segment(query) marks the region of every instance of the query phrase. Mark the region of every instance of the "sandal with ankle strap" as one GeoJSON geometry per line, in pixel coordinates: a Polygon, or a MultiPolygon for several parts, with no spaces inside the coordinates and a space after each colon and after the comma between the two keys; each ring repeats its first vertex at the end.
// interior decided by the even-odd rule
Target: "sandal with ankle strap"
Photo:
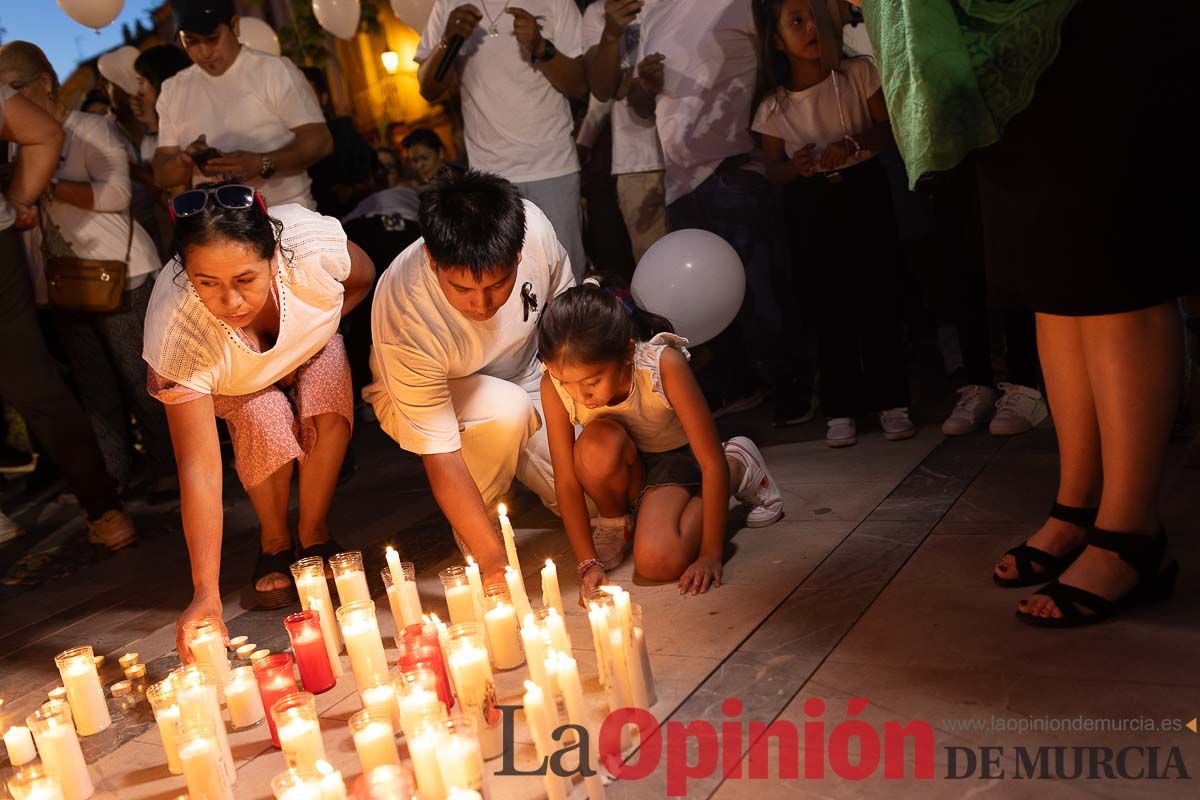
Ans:
{"type": "Polygon", "coordinates": [[[252,584],[257,598],[258,608],[265,609],[278,609],[291,604],[296,597],[296,589],[290,578],[290,566],[295,560],[294,552],[290,549],[268,555],[260,549],[255,564],[252,577],[252,584]],[[274,574],[280,574],[289,579],[286,587],[264,591],[257,588],[258,582],[263,578],[274,574]]]}
{"type": "MultiPolygon", "coordinates": [[[[1058,556],[1030,545],[1026,541],[1006,551],[1005,555],[1013,556],[1018,575],[1016,578],[1002,578],[993,570],[993,580],[999,586],[1005,588],[1017,588],[1037,585],[1056,578],[1074,561],[1087,545],[1082,544],[1064,555],[1058,556]],[[1041,568],[1035,572],[1034,564],[1041,568]]],[[[1048,516],[1086,529],[1094,525],[1099,509],[1086,509],[1067,506],[1055,502],[1048,516]]]]}
{"type": "Polygon", "coordinates": [[[1063,615],[1059,618],[1038,616],[1018,610],[1016,614],[1021,621],[1031,625],[1050,628],[1072,628],[1094,624],[1141,605],[1167,600],[1171,595],[1179,572],[1179,562],[1173,559],[1163,565],[1167,539],[1165,531],[1161,526],[1157,534],[1150,536],[1093,529],[1086,534],[1085,544],[1114,552],[1137,572],[1138,581],[1126,594],[1112,601],[1083,589],[1054,580],[1034,593],[1049,597],[1063,615]]]}

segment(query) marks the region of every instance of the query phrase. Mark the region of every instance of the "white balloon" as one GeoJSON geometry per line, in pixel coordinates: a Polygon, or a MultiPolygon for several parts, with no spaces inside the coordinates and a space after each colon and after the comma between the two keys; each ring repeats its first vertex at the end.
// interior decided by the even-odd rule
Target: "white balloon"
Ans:
{"type": "Polygon", "coordinates": [[[317,22],[328,32],[341,39],[349,39],[353,37],[358,29],[361,10],[359,0],[313,0],[313,9],[317,22]]]}
{"type": "Polygon", "coordinates": [[[431,13],[435,0],[390,0],[392,10],[401,22],[419,32],[423,32],[431,13]]]}
{"type": "Polygon", "coordinates": [[[281,55],[281,49],[277,35],[270,25],[263,20],[255,17],[245,16],[239,16],[238,21],[239,28],[238,39],[242,44],[251,48],[277,56],[281,55]]]}
{"type": "Polygon", "coordinates": [[[745,271],[737,252],[722,238],[710,232],[698,229],[683,229],[664,236],[644,254],[634,273],[631,291],[638,305],[671,321],[677,334],[688,339],[690,344],[697,345],[713,338],[726,328],[739,312],[745,293],[745,271]]]}
{"type": "Polygon", "coordinates": [[[103,28],[112,22],[123,8],[124,0],[57,0],[58,4],[68,16],[77,22],[87,27],[97,29],[103,28]]]}
{"type": "Polygon", "coordinates": [[[130,95],[136,94],[138,90],[137,74],[134,69],[133,65],[140,53],[137,48],[127,45],[103,54],[97,59],[97,68],[101,75],[130,95]]]}

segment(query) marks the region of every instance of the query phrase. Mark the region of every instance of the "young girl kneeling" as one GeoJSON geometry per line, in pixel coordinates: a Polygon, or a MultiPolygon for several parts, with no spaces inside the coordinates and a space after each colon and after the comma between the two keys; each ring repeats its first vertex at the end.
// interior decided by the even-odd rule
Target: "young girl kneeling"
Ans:
{"type": "Polygon", "coordinates": [[[783,514],[783,499],[757,447],[746,437],[735,437],[723,445],[700,388],[688,364],[687,341],[673,334],[669,321],[638,308],[628,292],[591,278],[551,300],[540,317],[538,347],[543,366],[542,395],[558,502],[579,569],[582,593],[605,582],[605,571],[620,564],[631,538],[636,571],[646,579],[678,582],[681,593],[699,594],[719,585],[730,492],[749,509],[747,527],[773,525],[783,514]],[[584,493],[594,501],[601,515],[590,522],[584,493]],[[577,439],[574,426],[584,426],[577,439]]]}

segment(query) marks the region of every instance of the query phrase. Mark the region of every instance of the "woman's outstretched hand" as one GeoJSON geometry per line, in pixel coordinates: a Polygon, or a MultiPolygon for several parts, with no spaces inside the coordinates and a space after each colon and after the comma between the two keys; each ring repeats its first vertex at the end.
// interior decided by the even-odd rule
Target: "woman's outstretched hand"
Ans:
{"type": "Polygon", "coordinates": [[[681,576],[678,583],[681,594],[687,594],[696,595],[705,593],[711,588],[719,588],[722,571],[722,564],[720,559],[713,559],[700,557],[687,568],[681,576]]]}
{"type": "Polygon", "coordinates": [[[224,639],[228,642],[228,633],[223,621],[223,608],[218,591],[213,593],[195,594],[192,601],[177,620],[176,631],[176,640],[177,650],[183,663],[190,663],[193,659],[186,642],[185,629],[188,622],[208,616],[215,616],[218,620],[222,620],[221,627],[224,639]]]}
{"type": "Polygon", "coordinates": [[[586,598],[589,593],[604,584],[607,580],[606,573],[602,566],[597,565],[591,567],[581,578],[579,592],[579,602],[580,606],[586,609],[587,605],[586,598]]]}

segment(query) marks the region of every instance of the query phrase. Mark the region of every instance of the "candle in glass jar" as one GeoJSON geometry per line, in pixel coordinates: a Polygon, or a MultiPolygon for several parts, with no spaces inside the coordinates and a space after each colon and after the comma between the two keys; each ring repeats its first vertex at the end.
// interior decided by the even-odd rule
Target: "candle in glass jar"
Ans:
{"type": "Polygon", "coordinates": [[[415,564],[401,561],[393,549],[388,547],[388,569],[393,582],[393,590],[397,597],[397,603],[401,611],[402,622],[397,619],[397,631],[410,624],[418,624],[421,620],[423,612],[418,588],[416,582],[415,564]]]}
{"type": "Polygon", "coordinates": [[[181,723],[184,727],[205,725],[211,729],[220,752],[220,763],[224,771],[226,781],[231,787],[237,780],[236,766],[233,758],[217,691],[216,677],[211,667],[194,663],[174,670],[169,677],[176,694],[176,700],[179,707],[181,723]]]}
{"type": "Polygon", "coordinates": [[[508,594],[504,585],[494,584],[485,588],[485,608],[484,617],[487,640],[491,650],[494,667],[500,670],[515,669],[525,661],[522,653],[516,613],[513,606],[508,603],[508,594]]]}
{"type": "MultiPolygon", "coordinates": [[[[254,663],[252,667],[257,681],[262,702],[265,708],[269,708],[280,699],[297,692],[297,685],[294,677],[292,660],[290,654],[282,653],[268,656],[254,663]]],[[[280,748],[280,743],[274,717],[268,713],[267,719],[273,747],[280,748]]]]}
{"type": "Polygon", "coordinates": [[[400,757],[395,741],[395,733],[390,715],[382,715],[367,708],[351,716],[349,723],[355,748],[364,774],[370,772],[373,768],[386,764],[401,764],[400,757]]]}
{"type": "Polygon", "coordinates": [[[341,772],[337,770],[328,762],[324,760],[318,760],[316,767],[319,775],[319,784],[321,792],[321,800],[347,800],[345,783],[341,772]]]}
{"type": "Polygon", "coordinates": [[[542,607],[556,609],[560,615],[564,613],[556,566],[553,560],[547,559],[541,571],[542,593],[542,607]]]}
{"type": "Polygon", "coordinates": [[[182,769],[178,758],[177,741],[180,720],[180,712],[176,701],[174,689],[170,680],[165,680],[148,687],[146,694],[152,709],[166,756],[169,771],[173,774],[182,774],[182,769]]]}
{"type": "Polygon", "coordinates": [[[552,607],[547,610],[544,621],[552,647],[561,652],[572,653],[572,644],[566,629],[564,616],[561,611],[552,607]]]}
{"type": "Polygon", "coordinates": [[[234,794],[226,778],[222,763],[222,752],[210,727],[201,725],[183,727],[179,737],[179,755],[190,800],[234,800],[234,794]]]}
{"type": "Polygon", "coordinates": [[[340,677],[342,671],[339,656],[342,648],[342,644],[332,602],[325,577],[325,568],[323,559],[318,556],[303,558],[291,565],[291,571],[296,584],[301,605],[304,610],[316,610],[320,618],[324,640],[335,677],[340,677]]]}
{"type": "MultiPolygon", "coordinates": [[[[518,618],[523,620],[532,610],[521,574],[510,567],[505,567],[505,579],[513,605],[518,615],[518,618]]],[[[486,606],[486,586],[485,588],[485,608],[486,606]]]]}
{"type": "Polygon", "coordinates": [[[520,575],[521,571],[515,540],[515,534],[507,513],[506,505],[502,503],[498,506],[498,514],[501,527],[502,536],[504,543],[509,566],[520,575]]]}
{"type": "MultiPolygon", "coordinates": [[[[599,765],[598,733],[588,723],[582,685],[576,660],[567,653],[558,652],[554,655],[557,662],[557,683],[564,700],[568,723],[583,727],[588,733],[587,741],[590,763],[599,765]]],[[[597,772],[583,779],[590,800],[602,800],[605,795],[602,780],[597,772]]]]}
{"type": "Polygon", "coordinates": [[[419,727],[415,734],[406,733],[409,756],[411,760],[419,794],[422,799],[431,798],[443,798],[446,793],[442,783],[439,756],[443,735],[443,728],[439,723],[427,722],[419,727]]]}
{"type": "Polygon", "coordinates": [[[501,754],[503,747],[500,713],[496,707],[496,697],[494,679],[487,650],[483,645],[482,629],[477,622],[450,627],[447,634],[447,659],[463,715],[475,719],[483,758],[490,759],[501,754]]]}
{"type": "Polygon", "coordinates": [[[184,629],[185,639],[196,663],[210,666],[215,674],[217,680],[218,694],[223,696],[223,690],[230,677],[231,667],[221,618],[214,616],[207,616],[187,622],[184,629]]]}
{"type": "Polygon", "coordinates": [[[476,620],[482,620],[484,608],[484,593],[480,570],[478,565],[475,561],[472,556],[467,556],[466,574],[471,591],[474,610],[476,620]]]}
{"type": "Polygon", "coordinates": [[[353,602],[342,606],[337,611],[338,619],[351,663],[353,675],[360,691],[371,684],[374,679],[388,675],[388,665],[375,615],[375,607],[370,600],[353,602]]]}
{"type": "Polygon", "coordinates": [[[40,764],[27,764],[17,770],[8,781],[8,788],[15,800],[65,800],[62,788],[58,780],[52,775],[40,764]]]}
{"type": "Polygon", "coordinates": [[[75,726],[79,735],[86,736],[101,732],[111,725],[111,719],[95,662],[93,651],[89,645],[70,649],[58,654],[55,659],[63,681],[75,726]]]}
{"type": "Polygon", "coordinates": [[[481,790],[483,783],[483,763],[477,729],[477,721],[473,718],[456,715],[441,723],[444,732],[439,753],[439,765],[443,787],[448,792],[453,789],[481,790]]]}
{"type": "Polygon", "coordinates": [[[271,789],[276,800],[323,800],[320,782],[321,776],[315,771],[294,769],[290,768],[278,774],[271,780],[271,789]]]}
{"type": "Polygon", "coordinates": [[[532,680],[540,685],[544,686],[545,680],[545,670],[544,663],[548,651],[541,627],[537,623],[534,615],[529,615],[525,620],[520,632],[526,658],[532,680]]]}
{"type": "Polygon", "coordinates": [[[451,566],[441,571],[438,575],[443,587],[451,624],[460,624],[466,622],[480,621],[475,614],[475,607],[470,584],[465,567],[460,566],[451,566]]]}
{"type": "Polygon", "coordinates": [[[65,800],[85,800],[94,794],[94,787],[87,768],[69,706],[65,703],[50,701],[27,718],[26,723],[32,734],[45,771],[59,782],[65,800]]]}
{"type": "Polygon", "coordinates": [[[246,728],[258,723],[265,717],[265,711],[257,682],[251,666],[244,666],[232,670],[230,681],[226,686],[226,702],[234,728],[246,728]]]}
{"type": "Polygon", "coordinates": [[[397,702],[395,688],[388,674],[374,677],[369,685],[362,689],[360,695],[364,710],[369,710],[392,721],[393,726],[399,726],[399,710],[397,702]]]}
{"type": "Polygon", "coordinates": [[[18,767],[24,765],[37,757],[37,751],[29,728],[24,726],[12,726],[4,734],[3,738],[11,766],[18,767]]]}
{"type": "Polygon", "coordinates": [[[270,713],[275,722],[281,748],[289,767],[315,770],[317,761],[325,759],[326,755],[315,706],[315,696],[307,692],[298,692],[279,699],[271,706],[270,713]]]}
{"type": "Polygon", "coordinates": [[[446,718],[446,709],[437,692],[437,676],[431,669],[423,666],[417,666],[405,671],[398,671],[392,685],[396,688],[401,730],[407,738],[414,734],[418,724],[423,720],[446,718]]]}
{"type": "MultiPolygon", "coordinates": [[[[547,705],[552,701],[546,698],[540,686],[531,681],[525,681],[525,692],[523,696],[524,712],[539,761],[547,759],[552,755],[551,724],[547,705]]],[[[548,800],[565,800],[566,792],[562,778],[548,770],[543,778],[548,800]]]]}
{"type": "MultiPolygon", "coordinates": [[[[593,638],[594,651],[596,656],[598,676],[600,684],[609,690],[611,699],[611,680],[608,668],[608,657],[609,641],[607,615],[601,607],[595,603],[590,603],[588,612],[588,616],[593,638]]],[[[610,711],[620,707],[610,703],[610,711]]]]}
{"type": "Polygon", "coordinates": [[[301,682],[305,690],[314,694],[320,694],[332,688],[336,683],[323,637],[318,610],[307,610],[289,615],[283,620],[290,639],[301,682]]]}
{"type": "Polygon", "coordinates": [[[370,601],[370,594],[363,567],[361,551],[351,551],[334,555],[328,560],[334,575],[335,584],[342,606],[355,602],[370,601]]]}

